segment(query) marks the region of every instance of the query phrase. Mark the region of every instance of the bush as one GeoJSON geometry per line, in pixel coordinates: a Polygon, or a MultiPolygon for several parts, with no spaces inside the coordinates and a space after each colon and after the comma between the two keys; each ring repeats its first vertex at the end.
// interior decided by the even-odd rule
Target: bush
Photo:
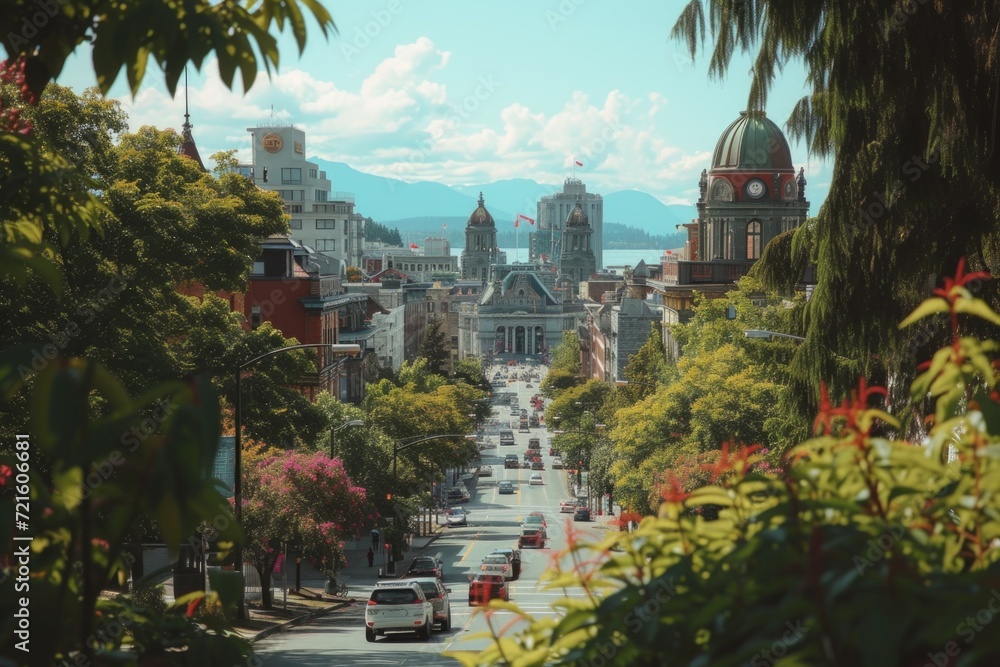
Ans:
{"type": "Polygon", "coordinates": [[[168,606],[164,596],[164,588],[161,584],[137,584],[130,593],[122,594],[119,598],[135,611],[142,612],[151,615],[158,616],[166,614],[168,606]]]}
{"type": "Polygon", "coordinates": [[[987,276],[964,273],[963,261],[957,274],[900,325],[947,314],[953,330],[953,343],[935,354],[912,385],[910,410],[930,399],[934,407],[925,441],[913,443],[877,435],[900,426],[892,415],[871,404],[886,392],[860,381],[856,392],[839,404],[831,402],[824,387],[813,438],[790,450],[777,474],[761,468],[757,448],[725,446],[709,471],[712,484],[686,494],[668,475],[658,516],[646,518],[632,535],[614,533],[598,544],[585,543],[571,532],[567,557],[572,567],[546,572],[547,588],[567,591],[554,605],[559,616],[534,617],[518,610],[529,626],[515,634],[489,624],[495,641],[479,654],[455,654],[466,664],[669,665],[845,665],[880,666],[996,664],[1000,641],[994,616],[1000,611],[1000,408],[996,341],[981,342],[961,335],[958,318],[972,315],[1000,325],[1000,317],[965,289],[966,282],[987,276]],[[714,521],[686,510],[709,505],[720,507],[714,521]]]}

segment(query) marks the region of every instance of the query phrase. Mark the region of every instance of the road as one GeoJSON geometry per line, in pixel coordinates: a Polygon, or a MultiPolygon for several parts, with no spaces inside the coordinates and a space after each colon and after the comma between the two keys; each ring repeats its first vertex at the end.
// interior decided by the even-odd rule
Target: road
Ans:
{"type": "MultiPolygon", "coordinates": [[[[551,470],[545,428],[532,428],[530,433],[517,433],[516,417],[510,417],[508,406],[493,410],[503,420],[514,420],[515,445],[483,451],[483,463],[492,465],[494,474],[492,478],[482,478],[471,501],[464,505],[469,512],[469,526],[452,528],[428,547],[428,552],[441,554],[445,564],[444,582],[451,590],[453,628],[447,632],[434,631],[428,642],[407,634],[390,634],[369,644],[364,637],[364,599],[357,605],[274,635],[257,643],[256,649],[266,667],[348,665],[457,665],[457,661],[440,654],[449,650],[477,650],[487,645],[488,639],[464,639],[487,629],[487,617],[468,605],[468,578],[478,570],[482,558],[498,547],[515,547],[521,519],[532,511],[543,511],[547,520],[549,540],[545,549],[522,549],[523,566],[519,580],[511,583],[511,600],[519,604],[524,611],[537,615],[553,614],[550,603],[566,593],[540,591],[537,585],[539,576],[549,565],[554,554],[566,546],[567,521],[572,523],[571,515],[559,513],[559,502],[568,497],[566,470],[551,470]],[[540,437],[543,445],[543,485],[529,486],[530,471],[526,469],[503,469],[503,455],[513,452],[522,458],[530,437],[540,437]],[[505,478],[514,482],[517,493],[501,495],[496,492],[496,482],[505,478]]],[[[530,389],[523,380],[509,385],[507,391],[517,390],[521,407],[530,408],[529,398],[538,391],[538,382],[530,389]]],[[[511,612],[497,612],[491,621],[497,629],[516,617],[511,612]]],[[[575,527],[598,538],[604,536],[594,523],[576,523],[575,527]]],[[[507,632],[517,631],[519,623],[507,632]]]]}

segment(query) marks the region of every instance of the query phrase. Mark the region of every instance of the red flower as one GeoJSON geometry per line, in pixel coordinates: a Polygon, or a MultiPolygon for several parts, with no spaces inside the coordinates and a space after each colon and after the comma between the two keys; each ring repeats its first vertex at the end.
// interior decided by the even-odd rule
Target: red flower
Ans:
{"type": "Polygon", "coordinates": [[[687,499],[691,494],[684,491],[679,484],[674,474],[668,473],[666,484],[660,486],[660,494],[662,499],[669,503],[680,503],[687,499]]]}
{"type": "Polygon", "coordinates": [[[943,297],[952,305],[961,295],[957,289],[964,288],[969,283],[975,280],[986,280],[991,278],[990,272],[986,271],[976,272],[965,274],[966,258],[963,256],[958,262],[954,279],[947,277],[943,279],[944,287],[933,289],[933,294],[943,297]]]}

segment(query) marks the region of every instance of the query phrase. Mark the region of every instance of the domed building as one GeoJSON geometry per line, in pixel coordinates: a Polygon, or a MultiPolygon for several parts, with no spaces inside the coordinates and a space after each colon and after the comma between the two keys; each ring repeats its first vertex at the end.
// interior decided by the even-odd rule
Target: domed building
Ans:
{"type": "Polygon", "coordinates": [[[589,279],[597,271],[597,260],[591,244],[593,229],[590,225],[589,218],[583,209],[582,202],[578,199],[574,207],[570,212],[563,226],[562,245],[559,260],[559,276],[561,282],[565,281],[570,291],[568,295],[571,299],[576,293],[580,283],[589,279]]]}
{"type": "Polygon", "coordinates": [[[499,262],[499,249],[497,243],[497,233],[494,219],[486,208],[482,192],[480,192],[477,207],[471,214],[467,222],[466,231],[465,247],[461,254],[461,276],[463,280],[478,280],[484,283],[489,280],[491,264],[499,262]]]}
{"type": "Polygon", "coordinates": [[[684,322],[689,315],[695,290],[709,297],[722,295],[759,260],[765,246],[777,235],[796,228],[805,222],[810,207],[805,195],[806,182],[803,167],[796,172],[787,140],[776,124],[762,111],[745,111],[725,129],[716,144],[710,168],[702,171],[699,184],[698,218],[684,226],[689,231],[684,256],[667,253],[663,259],[663,280],[657,287],[664,305],[665,342],[670,349],[669,325],[674,322],[684,322]]]}

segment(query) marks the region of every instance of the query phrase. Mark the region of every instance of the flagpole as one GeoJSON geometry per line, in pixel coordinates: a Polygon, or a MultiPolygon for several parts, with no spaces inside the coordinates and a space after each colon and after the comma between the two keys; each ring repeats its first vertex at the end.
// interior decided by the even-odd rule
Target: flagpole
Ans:
{"type": "Polygon", "coordinates": [[[515,236],[516,240],[515,259],[515,263],[519,262],[519,221],[517,217],[515,217],[515,236]]]}

